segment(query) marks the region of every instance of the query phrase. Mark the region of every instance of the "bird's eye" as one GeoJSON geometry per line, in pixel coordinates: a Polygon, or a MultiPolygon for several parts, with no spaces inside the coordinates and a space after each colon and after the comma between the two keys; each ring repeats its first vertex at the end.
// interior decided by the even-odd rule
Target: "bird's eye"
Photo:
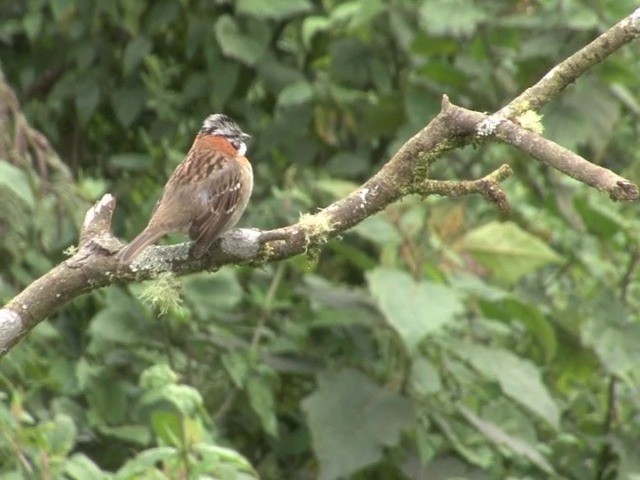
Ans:
{"type": "Polygon", "coordinates": [[[243,156],[246,154],[247,148],[246,143],[240,140],[235,140],[231,142],[233,146],[236,149],[239,156],[243,156]]]}

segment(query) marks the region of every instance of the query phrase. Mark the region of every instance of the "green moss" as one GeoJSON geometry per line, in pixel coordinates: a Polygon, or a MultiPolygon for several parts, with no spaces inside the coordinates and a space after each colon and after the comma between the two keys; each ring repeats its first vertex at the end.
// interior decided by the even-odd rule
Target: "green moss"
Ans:
{"type": "Polygon", "coordinates": [[[139,296],[140,300],[158,310],[161,314],[165,314],[169,311],[181,308],[182,300],[182,286],[179,280],[170,272],[164,272],[158,276],[155,280],[148,282],[144,289],[139,296]]]}

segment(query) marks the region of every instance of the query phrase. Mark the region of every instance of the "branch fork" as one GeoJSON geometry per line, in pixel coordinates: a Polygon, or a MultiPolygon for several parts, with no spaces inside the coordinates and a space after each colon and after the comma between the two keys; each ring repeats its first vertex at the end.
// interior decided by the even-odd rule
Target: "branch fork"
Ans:
{"type": "Polygon", "coordinates": [[[108,193],[88,211],[80,234],[78,250],[75,254],[32,283],[0,310],[0,357],[7,353],[30,329],[70,301],[86,292],[115,283],[124,283],[154,278],[165,272],[180,275],[206,270],[214,270],[225,264],[240,263],[269,263],[305,253],[310,244],[321,244],[338,235],[408,194],[459,196],[479,193],[504,213],[508,210],[507,196],[500,184],[513,173],[507,164],[479,179],[458,181],[428,179],[429,167],[449,150],[476,142],[500,141],[529,154],[537,160],[607,194],[614,200],[629,201],[638,198],[638,187],[632,182],[603,167],[594,164],[519,124],[517,119],[529,111],[537,111],[556,96],[568,85],[616,50],[640,36],[640,8],[588,45],[555,67],[537,83],[493,115],[473,111],[454,105],[444,96],[440,113],[424,128],[405,143],[381,169],[354,192],[312,215],[304,215],[298,223],[274,230],[236,229],[223,235],[205,258],[197,259],[190,256],[190,243],[161,247],[150,247],[131,265],[120,265],[116,254],[124,244],[109,232],[116,199],[108,193]]]}

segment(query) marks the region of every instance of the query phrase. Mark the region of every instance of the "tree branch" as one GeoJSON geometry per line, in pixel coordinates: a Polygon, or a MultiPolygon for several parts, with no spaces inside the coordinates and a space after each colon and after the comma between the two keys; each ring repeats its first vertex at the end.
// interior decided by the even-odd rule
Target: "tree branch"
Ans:
{"type": "Polygon", "coordinates": [[[640,8],[589,45],[551,70],[544,78],[493,116],[451,105],[445,95],[440,113],[422,130],[404,144],[400,149],[374,176],[352,193],[312,215],[304,214],[296,224],[265,232],[253,229],[236,229],[222,236],[205,259],[195,259],[189,254],[190,243],[146,249],[132,265],[120,265],[115,255],[123,244],[109,232],[116,201],[111,195],[105,195],[87,214],[81,231],[78,250],[74,255],[31,284],[0,310],[0,358],[34,326],[73,299],[89,291],[115,283],[125,283],[153,278],[166,271],[179,275],[206,270],[214,270],[225,264],[249,263],[259,265],[288,258],[314,249],[410,193],[457,195],[480,193],[504,210],[507,206],[506,197],[499,183],[511,173],[506,165],[479,180],[451,182],[428,180],[429,167],[448,151],[475,142],[494,140],[504,142],[565,173],[608,194],[614,199],[629,201],[638,197],[638,187],[631,182],[602,167],[595,165],[516,123],[517,117],[527,110],[540,108],[592,66],[640,34],[640,8]]]}
{"type": "Polygon", "coordinates": [[[586,46],[557,65],[547,72],[539,82],[526,90],[497,113],[502,118],[513,118],[529,110],[537,111],[564,90],[569,84],[573,83],[590,69],[619,49],[637,38],[640,34],[640,7],[630,15],[619,22],[586,46]]]}

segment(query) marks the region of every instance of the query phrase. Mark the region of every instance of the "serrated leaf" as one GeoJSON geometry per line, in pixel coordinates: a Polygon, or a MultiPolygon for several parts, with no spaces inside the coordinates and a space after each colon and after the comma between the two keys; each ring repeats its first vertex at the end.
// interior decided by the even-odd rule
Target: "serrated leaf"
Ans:
{"type": "Polygon", "coordinates": [[[498,348],[489,348],[482,346],[469,344],[456,350],[456,354],[470,363],[474,368],[488,379],[497,381],[505,394],[545,421],[555,429],[559,427],[560,410],[542,381],[540,370],[537,366],[528,360],[519,357],[509,351],[498,348]]]}
{"type": "Polygon", "coordinates": [[[386,268],[379,268],[367,273],[367,279],[371,293],[388,322],[398,333],[410,353],[414,353],[421,341],[428,335],[437,332],[448,323],[452,322],[457,314],[463,311],[463,305],[455,292],[448,286],[427,281],[415,282],[408,273],[398,270],[386,268]]]}
{"type": "Polygon", "coordinates": [[[491,271],[495,277],[509,284],[513,284],[521,277],[549,263],[558,263],[563,259],[559,255],[540,239],[523,230],[515,224],[510,222],[503,223],[491,222],[467,233],[460,243],[461,247],[491,271]]]}
{"type": "Polygon", "coordinates": [[[257,18],[280,20],[312,10],[312,4],[307,0],[271,0],[267,1],[261,0],[237,0],[237,12],[257,18]]]}
{"type": "Polygon", "coordinates": [[[318,377],[318,389],[303,401],[303,408],[308,418],[314,449],[320,463],[320,480],[330,480],[349,476],[354,472],[381,459],[383,448],[393,446],[399,442],[401,432],[412,425],[414,421],[411,404],[408,400],[397,393],[379,386],[359,371],[347,369],[337,372],[323,372],[318,377]]]}

